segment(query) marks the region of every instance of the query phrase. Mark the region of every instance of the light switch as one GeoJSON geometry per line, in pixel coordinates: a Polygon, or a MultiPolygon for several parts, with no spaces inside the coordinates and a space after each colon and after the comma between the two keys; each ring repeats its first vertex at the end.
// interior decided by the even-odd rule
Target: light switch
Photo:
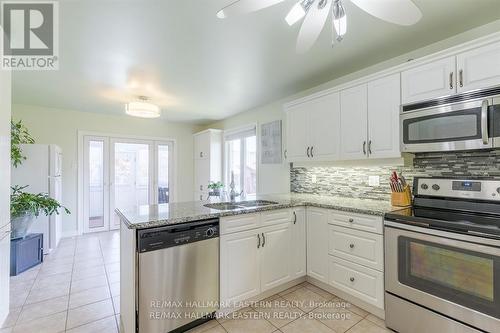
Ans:
{"type": "Polygon", "coordinates": [[[369,176],[368,182],[369,184],[369,186],[379,186],[380,184],[380,176],[369,176]]]}

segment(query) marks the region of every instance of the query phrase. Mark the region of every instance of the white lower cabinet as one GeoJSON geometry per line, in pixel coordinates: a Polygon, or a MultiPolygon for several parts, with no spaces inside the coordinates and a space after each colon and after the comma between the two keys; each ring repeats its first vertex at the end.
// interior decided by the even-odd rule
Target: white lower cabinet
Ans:
{"type": "Polygon", "coordinates": [[[328,217],[329,211],[325,209],[315,208],[307,208],[307,275],[312,277],[324,283],[328,283],[328,267],[327,263],[328,259],[328,217]]]}
{"type": "Polygon", "coordinates": [[[235,302],[242,301],[257,295],[260,293],[260,271],[261,265],[260,246],[258,246],[260,234],[258,230],[252,230],[226,235],[221,235],[220,240],[220,283],[221,301],[228,304],[235,302]]]}
{"type": "Polygon", "coordinates": [[[371,269],[334,256],[330,256],[329,261],[329,284],[334,287],[360,299],[361,300],[374,306],[383,309],[384,307],[384,276],[383,272],[371,269]]]}
{"type": "Polygon", "coordinates": [[[295,278],[306,276],[307,271],[306,246],[306,209],[302,207],[292,210],[293,217],[291,229],[292,229],[292,247],[291,245],[292,261],[291,265],[292,273],[292,277],[295,278]]]}
{"type": "Polygon", "coordinates": [[[292,259],[290,250],[291,248],[291,228],[289,223],[287,223],[261,229],[262,241],[260,256],[261,272],[261,291],[269,290],[291,280],[291,270],[290,268],[292,259]]]}
{"type": "Polygon", "coordinates": [[[300,214],[295,214],[289,209],[252,214],[227,217],[222,218],[220,224],[221,235],[220,240],[220,279],[221,301],[225,307],[237,306],[237,303],[256,296],[261,293],[279,286],[296,278],[305,275],[305,235],[302,231],[305,227],[305,219],[300,220],[300,214]],[[294,254],[302,250],[301,257],[295,258],[294,254]],[[291,218],[297,215],[297,220],[291,218]]]}

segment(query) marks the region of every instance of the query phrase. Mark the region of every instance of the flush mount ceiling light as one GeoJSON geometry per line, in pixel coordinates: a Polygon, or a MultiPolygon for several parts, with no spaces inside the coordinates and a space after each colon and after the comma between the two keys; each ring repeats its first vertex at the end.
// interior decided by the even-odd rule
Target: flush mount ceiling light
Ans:
{"type": "Polygon", "coordinates": [[[126,104],[125,108],[126,114],[137,117],[146,118],[155,118],[160,117],[161,114],[160,109],[157,105],[150,103],[148,97],[140,96],[137,101],[133,101],[126,104]]]}
{"type": "MultiPolygon", "coordinates": [[[[343,2],[350,1],[358,7],[373,16],[385,21],[396,24],[406,26],[412,25],[418,22],[422,16],[420,9],[410,0],[299,0],[290,10],[285,19],[287,23],[291,26],[304,19],[299,32],[297,40],[296,49],[298,53],[304,53],[309,50],[318,38],[329,16],[331,7],[331,17],[333,29],[333,36],[332,40],[342,41],[347,31],[347,17],[343,2]]],[[[285,1],[286,0],[237,0],[222,9],[217,13],[217,17],[221,19],[241,14],[257,11],[285,1]]]]}

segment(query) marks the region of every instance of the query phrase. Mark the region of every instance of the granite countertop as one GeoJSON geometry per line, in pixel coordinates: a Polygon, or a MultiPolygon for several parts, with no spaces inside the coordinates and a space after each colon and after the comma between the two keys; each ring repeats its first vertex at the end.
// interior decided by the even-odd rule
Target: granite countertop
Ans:
{"type": "Polygon", "coordinates": [[[148,205],[132,207],[127,209],[117,209],[116,211],[125,225],[130,229],[139,229],[169,225],[220,217],[252,213],[262,211],[302,206],[308,206],[332,209],[349,212],[381,216],[388,212],[400,209],[400,207],[392,207],[389,201],[334,196],[325,196],[310,194],[304,194],[290,193],[292,194],[260,195],[245,198],[245,200],[267,200],[277,202],[278,204],[260,207],[231,210],[218,210],[205,207],[204,204],[219,202],[218,200],[185,202],[180,202],[156,205],[148,205]]]}

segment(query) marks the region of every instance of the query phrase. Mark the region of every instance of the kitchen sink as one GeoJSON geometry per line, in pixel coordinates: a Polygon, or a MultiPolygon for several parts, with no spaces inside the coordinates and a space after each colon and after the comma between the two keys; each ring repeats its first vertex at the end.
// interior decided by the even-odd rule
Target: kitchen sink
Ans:
{"type": "Polygon", "coordinates": [[[263,200],[250,200],[252,201],[248,201],[238,202],[238,205],[246,207],[258,207],[272,205],[278,204],[278,202],[263,200]]]}
{"type": "Polygon", "coordinates": [[[207,204],[203,205],[208,208],[219,210],[231,210],[260,207],[277,204],[279,203],[271,201],[263,200],[251,200],[249,201],[244,201],[235,203],[227,202],[215,203],[207,204]]]}
{"type": "Polygon", "coordinates": [[[223,202],[224,203],[219,203],[205,204],[204,206],[208,208],[219,210],[233,210],[245,208],[246,207],[242,206],[236,204],[223,202]]]}

